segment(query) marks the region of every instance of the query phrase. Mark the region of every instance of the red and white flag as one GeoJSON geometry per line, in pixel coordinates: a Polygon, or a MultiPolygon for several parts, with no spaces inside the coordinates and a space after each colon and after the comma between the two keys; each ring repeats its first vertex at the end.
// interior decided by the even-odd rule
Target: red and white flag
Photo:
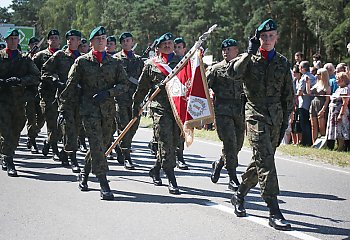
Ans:
{"type": "MultiPolygon", "coordinates": [[[[202,60],[202,52],[198,49],[195,54],[191,57],[177,75],[171,79],[166,84],[166,88],[169,100],[176,120],[185,138],[188,147],[193,141],[193,129],[196,127],[200,127],[206,124],[214,122],[214,115],[212,102],[209,93],[202,60]]],[[[162,64],[162,73],[171,72],[171,68],[167,64],[162,64]]]]}

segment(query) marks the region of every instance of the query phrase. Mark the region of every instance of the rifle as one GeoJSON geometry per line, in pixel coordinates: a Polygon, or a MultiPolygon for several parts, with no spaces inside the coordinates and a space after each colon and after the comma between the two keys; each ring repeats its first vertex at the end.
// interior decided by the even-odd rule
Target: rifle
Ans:
{"type": "Polygon", "coordinates": [[[28,52],[26,55],[26,57],[30,56],[30,54],[35,53],[40,47],[43,42],[44,42],[45,38],[42,39],[42,40],[29,51],[28,52]]]}
{"type": "Polygon", "coordinates": [[[154,42],[146,48],[146,51],[145,49],[141,56],[141,58],[145,58],[149,53],[155,46],[157,42],[157,38],[155,41],[154,39],[154,42]]]}
{"type": "MultiPolygon", "coordinates": [[[[148,99],[147,101],[140,106],[140,109],[137,115],[131,120],[120,134],[118,137],[112,144],[105,153],[105,157],[106,155],[107,157],[120,141],[142,113],[144,109],[158,94],[161,90],[161,86],[163,86],[175,76],[179,73],[180,70],[184,67],[187,62],[196,52],[196,51],[208,37],[213,30],[217,27],[217,24],[214,24],[213,26],[209,28],[209,30],[201,35],[194,45],[174,68],[168,76],[160,83],[156,89],[148,99]]],[[[154,42],[152,45],[155,44],[154,42]]]]}

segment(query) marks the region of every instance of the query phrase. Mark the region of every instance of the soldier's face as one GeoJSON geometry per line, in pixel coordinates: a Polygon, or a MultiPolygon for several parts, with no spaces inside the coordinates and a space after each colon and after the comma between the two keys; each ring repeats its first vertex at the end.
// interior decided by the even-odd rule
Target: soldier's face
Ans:
{"type": "Polygon", "coordinates": [[[272,30],[274,31],[269,31],[261,33],[260,36],[260,46],[264,49],[268,51],[270,51],[274,48],[278,38],[278,34],[276,30],[272,30]]]}
{"type": "Polygon", "coordinates": [[[79,45],[81,41],[81,38],[77,36],[69,36],[66,41],[67,43],[68,48],[72,50],[77,50],[79,45]]]}
{"type": "MultiPolygon", "coordinates": [[[[39,42],[35,42],[28,45],[29,46],[29,50],[33,49],[35,45],[36,46],[38,43],[39,42]]],[[[40,50],[38,49],[35,51],[37,52],[40,50]]]]}
{"type": "Polygon", "coordinates": [[[5,40],[7,44],[7,48],[11,50],[16,50],[18,46],[19,42],[20,41],[19,36],[9,36],[9,37],[5,39],[5,40]]]}
{"type": "Polygon", "coordinates": [[[95,36],[93,39],[92,38],[90,42],[93,49],[93,50],[97,51],[102,52],[105,50],[107,43],[107,35],[103,35],[99,36],[95,36]]]}
{"type": "Polygon", "coordinates": [[[122,49],[126,51],[130,51],[134,45],[134,41],[132,37],[128,37],[126,38],[121,41],[121,45],[122,49]]]}
{"type": "Polygon", "coordinates": [[[174,46],[174,50],[175,54],[181,57],[185,55],[186,49],[187,48],[185,48],[183,43],[178,43],[180,44],[175,44],[174,46]]]}
{"type": "Polygon", "coordinates": [[[116,43],[113,41],[109,41],[108,43],[107,41],[106,51],[109,52],[115,52],[116,48],[116,43]]]}
{"type": "Polygon", "coordinates": [[[174,44],[173,40],[167,40],[163,42],[158,45],[158,49],[160,53],[169,54],[173,52],[174,50],[174,44]]]}
{"type": "Polygon", "coordinates": [[[229,61],[236,57],[238,54],[238,48],[235,46],[232,46],[224,48],[223,47],[222,52],[223,58],[227,61],[229,61]]]}
{"type": "Polygon", "coordinates": [[[90,52],[89,51],[89,45],[86,43],[79,45],[79,52],[84,53],[90,52]]]}
{"type": "Polygon", "coordinates": [[[60,44],[60,37],[57,35],[51,35],[48,40],[48,44],[50,48],[59,48],[60,44]]]}

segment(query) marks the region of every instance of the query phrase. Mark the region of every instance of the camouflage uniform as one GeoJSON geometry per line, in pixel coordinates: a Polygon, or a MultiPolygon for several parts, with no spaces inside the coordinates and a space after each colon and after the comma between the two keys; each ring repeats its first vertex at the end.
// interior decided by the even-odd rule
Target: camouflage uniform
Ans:
{"type": "Polygon", "coordinates": [[[77,104],[79,105],[79,112],[82,119],[87,138],[89,142],[90,148],[85,158],[85,173],[89,173],[91,168],[94,175],[105,175],[108,170],[108,165],[104,153],[110,143],[110,139],[113,134],[113,128],[116,111],[114,97],[127,91],[127,76],[121,64],[116,60],[107,54],[100,64],[90,50],[90,52],[78,58],[72,66],[69,73],[67,85],[60,96],[61,106],[61,110],[69,114],[73,112],[77,104]],[[98,104],[93,102],[93,96],[103,91],[108,91],[110,97],[98,104]]]}
{"type": "Polygon", "coordinates": [[[25,87],[35,86],[39,83],[40,73],[38,69],[29,57],[25,57],[19,52],[17,56],[11,59],[5,49],[0,50],[0,79],[6,79],[10,77],[17,77],[21,79],[21,83],[20,86],[0,86],[0,154],[3,160],[12,159],[19,140],[20,134],[25,124],[25,104],[26,100],[25,95],[25,87]]]}
{"type": "MultiPolygon", "coordinates": [[[[42,81],[39,85],[40,104],[42,112],[47,124],[47,128],[48,140],[49,143],[57,143],[58,139],[57,120],[58,112],[57,114],[58,105],[55,97],[57,88],[51,84],[47,83],[43,75],[42,77],[42,81]]],[[[45,49],[35,54],[33,60],[38,69],[42,70],[44,63],[54,54],[49,49],[45,49]]]]}
{"type": "MultiPolygon", "coordinates": [[[[166,91],[165,89],[162,89],[152,102],[150,106],[151,112],[152,112],[155,126],[155,134],[158,142],[157,163],[160,166],[165,170],[173,170],[176,165],[176,159],[175,152],[180,136],[180,130],[175,120],[166,91]]],[[[134,106],[139,106],[150,89],[155,88],[166,77],[158,68],[151,58],[144,64],[146,65],[140,78],[139,85],[134,95],[134,106]]],[[[178,56],[174,56],[168,64],[173,69],[180,60],[178,56]]],[[[164,63],[164,60],[160,56],[156,56],[156,62],[164,63]]]]}
{"type": "Polygon", "coordinates": [[[244,131],[245,127],[244,122],[244,115],[242,112],[242,103],[241,96],[243,92],[243,86],[242,79],[229,76],[226,71],[228,64],[225,59],[212,67],[207,75],[208,83],[209,87],[214,91],[214,106],[216,126],[218,135],[223,144],[222,155],[221,159],[224,161],[226,169],[235,169],[238,165],[238,152],[242,149],[244,138],[244,131]]]}
{"type": "MultiPolygon", "coordinates": [[[[143,66],[144,68],[144,63],[140,56],[134,54],[130,57],[126,56],[124,52],[125,51],[121,51],[113,56],[121,62],[128,76],[129,80],[127,82],[129,91],[116,97],[117,113],[117,124],[119,133],[124,130],[126,126],[132,118],[132,98],[137,88],[138,84],[138,80],[142,72],[143,66]]],[[[139,118],[128,131],[123,138],[120,144],[122,150],[126,149],[130,150],[133,136],[134,136],[139,125],[139,118]]]]}
{"type": "Polygon", "coordinates": [[[244,90],[247,100],[245,111],[247,124],[248,138],[253,150],[253,154],[252,161],[245,172],[242,176],[242,184],[248,189],[252,188],[259,182],[261,190],[261,194],[265,200],[271,196],[276,196],[280,193],[275,165],[274,155],[279,142],[282,127],[288,124],[289,115],[293,109],[293,88],[289,62],[285,57],[276,52],[270,62],[263,58],[259,50],[258,55],[243,54],[233,61],[229,71],[231,76],[243,77],[244,85],[244,90]]]}
{"type": "MultiPolygon", "coordinates": [[[[43,66],[43,78],[45,82],[43,83],[54,87],[55,83],[53,81],[54,75],[58,76],[58,80],[60,83],[55,85],[60,85],[64,87],[67,81],[69,71],[74,62],[76,58],[70,51],[68,48],[64,51],[59,51],[55,52],[43,66]]],[[[63,136],[64,144],[64,151],[69,152],[76,151],[78,147],[77,144],[78,135],[80,119],[78,105],[76,107],[72,112],[63,113],[64,117],[64,121],[60,125],[63,136]]],[[[58,89],[57,96],[58,96],[63,89],[58,89]]]]}

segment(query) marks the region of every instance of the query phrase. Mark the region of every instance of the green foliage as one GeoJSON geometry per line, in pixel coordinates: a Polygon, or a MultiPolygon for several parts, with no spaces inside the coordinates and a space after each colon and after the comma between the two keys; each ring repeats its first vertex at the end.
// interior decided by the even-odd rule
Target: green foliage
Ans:
{"type": "Polygon", "coordinates": [[[97,0],[14,0],[11,6],[12,12],[5,8],[0,8],[0,22],[7,22],[22,25],[35,26],[38,34],[45,36],[47,31],[52,28],[57,28],[63,33],[72,28],[79,29],[86,38],[92,29],[99,25],[105,26],[109,34],[118,36],[122,31],[132,31],[138,46],[136,51],[141,52],[158,37],[164,33],[170,31],[176,36],[183,36],[190,47],[195,42],[200,34],[216,23],[218,27],[208,40],[204,47],[208,49],[208,53],[213,54],[217,61],[221,59],[221,52],[220,45],[223,40],[230,37],[239,41],[241,53],[246,49],[249,37],[253,35],[256,28],[261,22],[268,18],[275,19],[279,27],[280,36],[276,49],[292,60],[295,51],[302,51],[307,59],[311,60],[314,53],[320,53],[325,61],[337,62],[349,60],[346,50],[346,45],[350,40],[350,4],[348,0],[335,0],[330,2],[325,0],[279,0],[275,1],[267,0],[199,0],[195,1],[187,0],[180,1],[170,0],[107,0],[103,1],[97,0]]]}

